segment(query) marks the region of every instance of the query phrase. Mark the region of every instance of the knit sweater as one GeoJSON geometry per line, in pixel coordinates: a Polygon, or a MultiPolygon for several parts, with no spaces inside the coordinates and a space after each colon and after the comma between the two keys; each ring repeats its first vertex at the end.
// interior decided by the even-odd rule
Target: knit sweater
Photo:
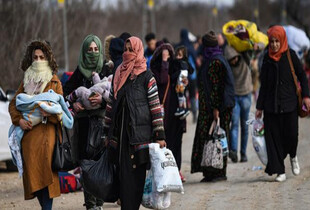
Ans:
{"type": "MultiPolygon", "coordinates": [[[[154,140],[163,140],[163,138],[165,138],[163,122],[163,115],[158,95],[158,90],[155,78],[153,77],[152,76],[147,85],[148,90],[147,94],[148,100],[148,104],[152,117],[153,137],[154,140]]],[[[109,99],[107,102],[105,120],[105,126],[107,130],[111,125],[112,123],[112,105],[114,94],[113,88],[110,89],[110,94],[109,99]]]]}

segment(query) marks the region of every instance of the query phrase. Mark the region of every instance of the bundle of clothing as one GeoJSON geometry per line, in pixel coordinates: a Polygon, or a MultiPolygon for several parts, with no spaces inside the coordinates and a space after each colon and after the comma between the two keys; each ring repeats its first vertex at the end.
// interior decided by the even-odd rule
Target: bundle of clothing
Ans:
{"type": "MultiPolygon", "coordinates": [[[[35,95],[31,95],[23,93],[16,95],[16,108],[22,113],[23,117],[26,121],[31,122],[32,127],[42,122],[43,117],[41,113],[41,109],[48,113],[57,115],[58,120],[62,122],[63,126],[70,129],[73,127],[74,120],[66,104],[62,95],[56,93],[51,89],[46,92],[35,95]]],[[[17,167],[20,175],[21,176],[23,172],[23,168],[21,154],[21,141],[24,134],[24,130],[19,126],[12,125],[9,130],[9,144],[13,160],[17,167]]]]}
{"type": "Polygon", "coordinates": [[[66,97],[67,100],[72,103],[77,101],[83,104],[83,105],[86,110],[98,109],[101,105],[99,104],[95,106],[92,106],[89,100],[92,96],[95,96],[98,92],[106,102],[108,100],[111,86],[111,84],[113,75],[111,75],[100,80],[98,73],[94,72],[93,73],[92,78],[94,85],[88,89],[88,88],[82,86],[78,88],[66,97]]]}

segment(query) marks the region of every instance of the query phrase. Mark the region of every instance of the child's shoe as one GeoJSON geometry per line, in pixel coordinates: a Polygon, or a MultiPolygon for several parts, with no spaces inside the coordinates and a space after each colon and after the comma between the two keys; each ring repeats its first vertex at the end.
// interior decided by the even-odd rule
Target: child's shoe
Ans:
{"type": "Polygon", "coordinates": [[[184,114],[185,113],[185,109],[183,108],[177,108],[176,113],[175,111],[175,116],[180,116],[184,114]]]}
{"type": "Polygon", "coordinates": [[[180,120],[184,120],[190,113],[190,111],[186,109],[185,110],[184,114],[180,116],[180,120]]]}

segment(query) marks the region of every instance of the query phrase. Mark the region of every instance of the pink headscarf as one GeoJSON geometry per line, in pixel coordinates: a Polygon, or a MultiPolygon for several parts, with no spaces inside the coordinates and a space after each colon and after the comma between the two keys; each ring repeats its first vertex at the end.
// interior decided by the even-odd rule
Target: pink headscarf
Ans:
{"type": "Polygon", "coordinates": [[[117,93],[125,83],[129,75],[130,75],[130,79],[132,79],[147,70],[146,60],[144,56],[144,50],[142,42],[138,37],[131,37],[126,40],[125,45],[129,41],[131,44],[133,52],[127,51],[123,53],[123,61],[116,70],[114,77],[114,94],[115,100],[117,97],[117,93]]]}

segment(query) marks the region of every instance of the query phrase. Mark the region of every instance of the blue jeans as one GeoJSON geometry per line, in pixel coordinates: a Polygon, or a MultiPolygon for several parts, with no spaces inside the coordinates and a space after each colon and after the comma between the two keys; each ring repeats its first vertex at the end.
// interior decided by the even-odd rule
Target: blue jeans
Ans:
{"type": "Polygon", "coordinates": [[[35,192],[35,196],[36,195],[42,209],[43,210],[52,210],[52,206],[53,200],[52,198],[49,198],[49,194],[48,187],[46,187],[40,190],[35,192]]]}
{"type": "Polygon", "coordinates": [[[235,153],[238,149],[238,137],[239,125],[239,121],[240,119],[241,129],[241,152],[242,154],[246,154],[247,143],[248,139],[248,127],[246,124],[247,119],[248,121],[251,104],[251,93],[243,96],[239,96],[235,95],[235,106],[233,110],[232,117],[232,124],[230,132],[230,150],[235,151],[235,153]]]}

